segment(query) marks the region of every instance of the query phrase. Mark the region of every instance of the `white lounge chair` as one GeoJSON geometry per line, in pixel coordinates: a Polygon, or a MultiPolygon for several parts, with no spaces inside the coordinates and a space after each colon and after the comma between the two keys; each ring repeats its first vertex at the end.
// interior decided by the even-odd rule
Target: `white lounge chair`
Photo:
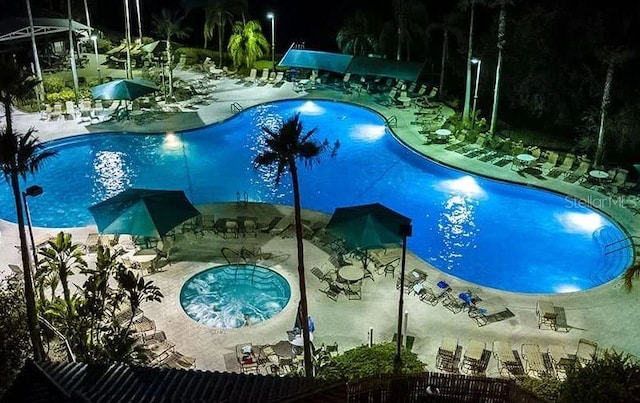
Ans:
{"type": "Polygon", "coordinates": [[[257,78],[257,69],[253,68],[250,71],[249,77],[248,75],[245,79],[245,80],[247,83],[251,83],[251,84],[255,82],[257,78]]]}

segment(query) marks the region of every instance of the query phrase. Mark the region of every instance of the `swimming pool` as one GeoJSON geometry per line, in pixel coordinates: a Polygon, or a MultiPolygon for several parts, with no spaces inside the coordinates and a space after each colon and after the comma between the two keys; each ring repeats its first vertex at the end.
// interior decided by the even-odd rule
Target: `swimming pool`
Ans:
{"type": "MultiPolygon", "coordinates": [[[[490,180],[437,164],[411,151],[393,137],[381,117],[368,109],[331,101],[292,100],[272,103],[249,109],[222,123],[191,131],[165,135],[109,134],[92,134],[50,142],[48,146],[59,151],[27,185],[37,183],[45,189],[44,195],[28,200],[34,225],[59,228],[94,224],[87,207],[132,186],[150,188],[183,189],[194,204],[236,200],[236,192],[247,193],[250,200],[286,204],[292,204],[291,187],[287,175],[279,187],[274,186],[272,173],[263,169],[256,170],[251,161],[263,147],[265,137],[259,127],[273,126],[299,111],[306,130],[316,127],[318,140],[340,141],[341,146],[335,159],[326,155],[312,170],[300,169],[300,181],[303,207],[331,213],[336,207],[379,202],[413,219],[413,233],[408,245],[413,252],[442,271],[478,284],[504,290],[528,293],[554,293],[589,289],[617,277],[631,261],[632,250],[624,249],[605,256],[603,246],[626,236],[617,226],[601,214],[568,197],[537,189],[490,180]]],[[[0,191],[0,218],[16,221],[12,195],[4,182],[0,191]]]]}
{"type": "Polygon", "coordinates": [[[279,274],[268,268],[255,265],[225,265],[208,269],[197,274],[186,281],[180,292],[180,304],[189,317],[201,324],[218,328],[236,328],[253,325],[264,321],[272,317],[284,309],[291,297],[291,290],[287,281],[279,274]]]}

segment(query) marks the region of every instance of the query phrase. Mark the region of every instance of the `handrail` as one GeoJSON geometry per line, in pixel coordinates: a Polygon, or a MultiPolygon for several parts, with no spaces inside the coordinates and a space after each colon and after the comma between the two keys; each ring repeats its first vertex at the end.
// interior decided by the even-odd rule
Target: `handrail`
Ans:
{"type": "Polygon", "coordinates": [[[229,265],[233,264],[237,264],[240,263],[240,258],[242,258],[242,256],[237,252],[227,247],[222,247],[221,252],[223,256],[229,265]],[[231,260],[229,256],[227,256],[227,253],[229,253],[231,257],[238,257],[237,261],[233,262],[231,260]]]}
{"type": "Polygon", "coordinates": [[[66,338],[63,334],[59,331],[49,322],[44,318],[38,315],[38,320],[42,325],[50,330],[63,341],[68,358],[70,362],[76,362],[76,359],[66,338]]]}
{"type": "Polygon", "coordinates": [[[629,236],[627,237],[610,243],[604,246],[605,255],[607,255],[626,248],[629,247],[635,247],[634,239],[635,240],[640,240],[640,237],[636,236],[629,236]],[[627,241],[630,243],[617,248],[613,250],[609,250],[607,251],[608,248],[612,246],[627,241]]]}
{"type": "Polygon", "coordinates": [[[230,106],[231,112],[239,112],[243,110],[243,107],[237,102],[233,102],[230,106]]]}
{"type": "Polygon", "coordinates": [[[397,125],[397,117],[394,115],[393,115],[386,119],[387,126],[390,127],[396,127],[397,125]]]}

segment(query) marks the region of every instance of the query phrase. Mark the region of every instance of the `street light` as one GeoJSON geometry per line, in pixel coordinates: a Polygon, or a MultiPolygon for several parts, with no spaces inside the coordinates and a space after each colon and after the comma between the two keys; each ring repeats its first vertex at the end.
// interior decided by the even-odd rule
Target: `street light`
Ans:
{"type": "Polygon", "coordinates": [[[404,224],[399,228],[399,232],[402,237],[402,244],[401,267],[399,283],[400,285],[400,292],[398,312],[397,334],[396,347],[396,353],[394,361],[394,373],[399,375],[402,365],[401,357],[402,339],[402,321],[404,298],[404,283],[405,275],[406,255],[407,237],[412,236],[412,224],[404,224]]]}
{"type": "Polygon", "coordinates": [[[98,50],[97,41],[98,37],[95,34],[91,35],[91,37],[92,42],[93,40],[96,65],[98,80],[99,84],[103,83],[102,82],[101,79],[100,62],[99,64],[98,50]]]}
{"type": "Polygon", "coordinates": [[[32,248],[33,262],[34,263],[33,270],[37,269],[38,261],[36,247],[34,240],[31,220],[30,213],[27,201],[27,196],[36,197],[43,193],[43,188],[37,185],[33,185],[28,188],[22,192],[23,201],[25,208],[26,215],[31,244],[32,248]]]}
{"type": "Polygon", "coordinates": [[[478,58],[472,58],[471,61],[473,64],[477,64],[477,70],[475,86],[474,98],[472,110],[472,114],[471,127],[472,131],[474,129],[476,114],[476,109],[478,94],[478,87],[480,75],[481,65],[481,60],[478,58]]]}
{"type": "Polygon", "coordinates": [[[276,68],[275,61],[275,17],[274,13],[270,12],[267,14],[267,18],[271,19],[271,43],[272,61],[274,72],[276,68]]]}

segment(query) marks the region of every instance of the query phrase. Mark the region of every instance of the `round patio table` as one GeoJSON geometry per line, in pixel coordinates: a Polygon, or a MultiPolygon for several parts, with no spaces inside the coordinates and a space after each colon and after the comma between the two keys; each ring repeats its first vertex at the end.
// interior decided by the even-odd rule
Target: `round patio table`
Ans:
{"type": "Polygon", "coordinates": [[[361,267],[353,266],[344,266],[338,271],[338,275],[343,279],[350,282],[355,282],[363,279],[364,275],[364,271],[361,267]]]}
{"type": "Polygon", "coordinates": [[[435,129],[435,134],[439,137],[447,137],[451,135],[453,133],[448,129],[437,129],[436,131],[435,129]]]}
{"type": "Polygon", "coordinates": [[[589,172],[589,176],[595,179],[600,180],[604,180],[609,178],[609,174],[607,172],[599,170],[593,170],[589,172]]]}
{"type": "Polygon", "coordinates": [[[530,163],[536,160],[537,159],[533,156],[529,154],[518,154],[516,158],[521,161],[525,163],[530,163]]]}
{"type": "Polygon", "coordinates": [[[140,263],[144,263],[153,261],[157,256],[157,252],[153,249],[143,249],[139,251],[130,256],[131,261],[140,263]]]}

